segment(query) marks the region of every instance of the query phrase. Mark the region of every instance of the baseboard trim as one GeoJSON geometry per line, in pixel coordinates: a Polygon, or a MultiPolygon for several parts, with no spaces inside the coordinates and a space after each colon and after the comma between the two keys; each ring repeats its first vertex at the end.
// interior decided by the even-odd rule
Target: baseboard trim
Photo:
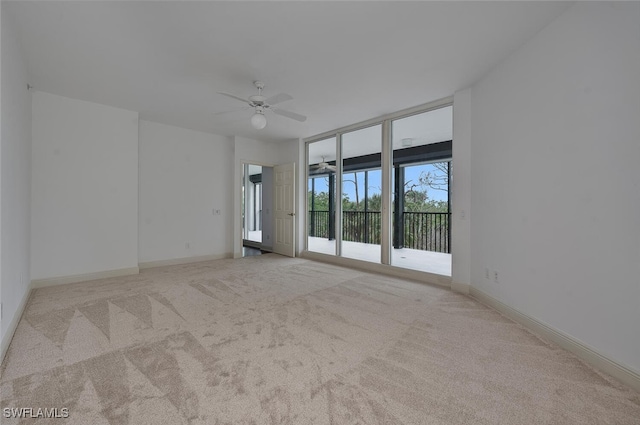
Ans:
{"type": "Polygon", "coordinates": [[[303,251],[300,256],[307,259],[338,265],[357,269],[365,271],[383,274],[390,276],[408,279],[421,282],[451,288],[451,277],[425,272],[401,268],[390,265],[379,264],[353,259],[324,254],[308,251],[303,251]]]}
{"type": "Polygon", "coordinates": [[[139,267],[132,267],[130,268],[118,269],[84,274],[80,274],[67,276],[32,280],[31,283],[31,288],[34,289],[50,286],[81,282],[99,279],[125,276],[139,274],[139,267]]]}
{"type": "Polygon", "coordinates": [[[5,335],[0,343],[0,369],[4,363],[4,360],[11,342],[17,329],[19,323],[25,310],[32,291],[32,284],[30,284],[24,294],[17,309],[12,318],[8,328],[5,335]]]}
{"type": "Polygon", "coordinates": [[[223,254],[200,256],[188,257],[164,260],[145,262],[139,263],[138,266],[140,270],[166,266],[186,264],[201,262],[224,259],[233,258],[233,253],[225,253],[223,254]]]}
{"type": "Polygon", "coordinates": [[[468,284],[460,283],[453,280],[451,282],[451,289],[456,292],[457,292],[469,295],[470,291],[470,285],[468,284]]]}
{"type": "Polygon", "coordinates": [[[550,341],[571,352],[593,367],[617,379],[637,391],[640,391],[640,373],[602,354],[578,340],[555,328],[515,309],[474,287],[471,287],[469,295],[481,302],[499,311],[509,318],[517,322],[550,341]]]}

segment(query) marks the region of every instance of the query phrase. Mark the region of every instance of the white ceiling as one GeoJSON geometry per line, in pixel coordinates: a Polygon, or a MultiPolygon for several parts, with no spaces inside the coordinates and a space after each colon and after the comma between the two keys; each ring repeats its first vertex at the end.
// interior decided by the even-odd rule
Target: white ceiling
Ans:
{"type": "Polygon", "coordinates": [[[138,111],[141,118],[213,133],[276,141],[313,135],[451,95],[457,90],[468,87],[562,12],[569,4],[554,2],[128,2],[2,1],[2,10],[14,19],[30,75],[30,83],[38,90],[138,111]],[[256,93],[251,81],[258,79],[266,82],[265,96],[286,92],[295,98],[280,106],[310,117],[304,124],[270,113],[267,128],[257,131],[249,125],[250,110],[219,116],[213,114],[243,106],[238,101],[216,94],[220,90],[246,97],[256,93]]]}

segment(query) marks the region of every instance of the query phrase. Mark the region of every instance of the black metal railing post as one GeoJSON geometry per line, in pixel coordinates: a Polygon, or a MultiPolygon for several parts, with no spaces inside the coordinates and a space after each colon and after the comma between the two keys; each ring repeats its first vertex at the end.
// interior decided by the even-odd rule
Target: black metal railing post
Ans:
{"type": "Polygon", "coordinates": [[[365,225],[364,234],[364,243],[370,243],[370,223],[368,211],[368,171],[364,171],[364,210],[365,214],[364,219],[364,227],[365,225]]]}
{"type": "Polygon", "coordinates": [[[400,249],[404,247],[405,228],[404,211],[404,190],[405,178],[404,167],[399,166],[395,166],[394,169],[395,174],[394,179],[394,204],[393,227],[393,248],[400,249]]]}
{"type": "Polygon", "coordinates": [[[447,253],[451,253],[451,244],[450,246],[451,240],[451,161],[447,161],[447,214],[448,212],[447,219],[447,253]]]}
{"type": "Polygon", "coordinates": [[[329,174],[329,183],[328,188],[329,194],[328,205],[329,209],[328,236],[328,240],[335,240],[335,174],[329,174]]]}
{"type": "Polygon", "coordinates": [[[310,234],[314,235],[314,237],[316,232],[315,225],[314,215],[315,209],[315,200],[316,196],[315,191],[315,178],[311,178],[311,187],[312,185],[311,194],[312,194],[311,201],[311,214],[312,216],[310,222],[311,223],[310,234]]]}

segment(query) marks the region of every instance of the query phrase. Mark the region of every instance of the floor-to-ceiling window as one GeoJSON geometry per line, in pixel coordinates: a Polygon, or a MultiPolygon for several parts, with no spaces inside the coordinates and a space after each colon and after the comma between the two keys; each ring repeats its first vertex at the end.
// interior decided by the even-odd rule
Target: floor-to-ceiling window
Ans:
{"type": "Polygon", "coordinates": [[[342,232],[341,255],[344,257],[379,263],[381,259],[381,155],[382,125],[376,125],[342,134],[341,138],[342,160],[342,200],[341,204],[342,214],[342,232]]]}
{"type": "Polygon", "coordinates": [[[448,106],[391,121],[391,129],[393,194],[392,241],[393,247],[390,258],[390,263],[395,266],[445,275],[451,275],[451,239],[449,189],[452,149],[452,107],[448,106]]]}
{"type": "Polygon", "coordinates": [[[308,211],[307,220],[308,250],[310,251],[333,255],[336,255],[336,202],[337,198],[336,193],[337,186],[336,181],[337,172],[336,157],[336,138],[332,137],[308,144],[308,186],[307,199],[308,211]]]}
{"type": "Polygon", "coordinates": [[[450,183],[452,172],[452,105],[444,101],[369,121],[366,125],[346,127],[335,131],[334,136],[308,140],[308,208],[307,225],[308,237],[307,250],[449,276],[451,272],[451,230],[450,183]]]}

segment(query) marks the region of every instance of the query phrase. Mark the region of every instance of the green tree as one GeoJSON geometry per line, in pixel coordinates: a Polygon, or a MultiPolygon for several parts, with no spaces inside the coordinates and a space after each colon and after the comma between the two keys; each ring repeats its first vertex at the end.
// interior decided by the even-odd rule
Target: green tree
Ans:
{"type": "Polygon", "coordinates": [[[312,201],[312,192],[308,192],[308,201],[309,209],[311,209],[312,203],[314,206],[314,210],[319,211],[329,211],[329,195],[327,192],[323,192],[315,193],[315,197],[313,197],[313,203],[312,201]]]}

